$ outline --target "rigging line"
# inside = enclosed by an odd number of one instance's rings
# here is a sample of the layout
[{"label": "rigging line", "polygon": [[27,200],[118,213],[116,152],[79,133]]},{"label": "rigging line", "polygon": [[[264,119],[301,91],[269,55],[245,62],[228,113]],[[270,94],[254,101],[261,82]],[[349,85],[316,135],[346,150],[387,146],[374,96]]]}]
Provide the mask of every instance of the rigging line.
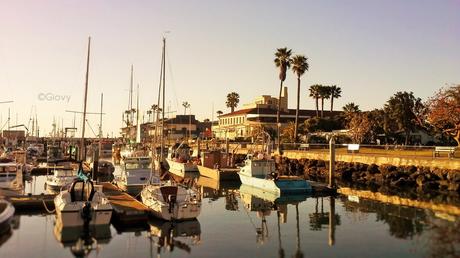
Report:
[{"label": "rigging line", "polygon": [[[175,82],[172,70],[172,67],[168,52],[166,51],[165,55],[168,62],[168,65],[169,75],[171,79],[171,84],[174,97],[175,101],[176,109],[177,111],[179,108],[179,103],[175,87]],[[169,47],[170,49],[170,46]]]},{"label": "rigging line", "polygon": [[93,133],[96,138],[97,136],[95,132],[91,126],[88,120],[89,119],[85,119],[86,122],[89,127]]}]

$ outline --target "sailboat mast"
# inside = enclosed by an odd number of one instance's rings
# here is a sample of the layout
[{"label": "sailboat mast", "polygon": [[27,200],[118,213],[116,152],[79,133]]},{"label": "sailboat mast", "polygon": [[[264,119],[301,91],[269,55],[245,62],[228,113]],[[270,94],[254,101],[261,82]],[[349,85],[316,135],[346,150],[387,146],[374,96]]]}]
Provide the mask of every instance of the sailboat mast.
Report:
[{"label": "sailboat mast", "polygon": [[139,84],[137,84],[137,93],[136,110],[136,142],[139,143],[140,143],[140,124],[139,119],[140,117],[139,112],[140,114],[139,105]]},{"label": "sailboat mast", "polygon": [[133,116],[132,112],[133,106],[132,108],[133,96],[133,65],[131,65],[131,69],[130,84],[130,88],[129,101],[129,105],[130,115],[131,123],[133,123]]},{"label": "sailboat mast", "polygon": [[83,118],[82,125],[81,147],[81,152],[80,154],[81,160],[84,160],[86,155],[85,150],[85,124],[86,120],[87,100],[88,83],[89,73],[89,67],[90,55],[90,51],[91,37],[88,37],[88,43],[87,62],[86,72],[85,83],[84,102]]},{"label": "sailboat mast", "polygon": [[103,107],[103,93],[101,93],[101,97],[100,110],[100,116],[99,131],[99,137],[101,140],[102,136],[102,123]]},{"label": "sailboat mast", "polygon": [[165,58],[166,40],[164,36],[163,39],[163,51],[162,56],[163,62],[162,66],[163,72],[162,80],[163,84],[162,91],[162,113],[161,140],[161,147],[160,152],[161,150],[160,157],[161,161],[163,160],[164,144],[164,129],[165,123],[164,119],[165,109]]}]

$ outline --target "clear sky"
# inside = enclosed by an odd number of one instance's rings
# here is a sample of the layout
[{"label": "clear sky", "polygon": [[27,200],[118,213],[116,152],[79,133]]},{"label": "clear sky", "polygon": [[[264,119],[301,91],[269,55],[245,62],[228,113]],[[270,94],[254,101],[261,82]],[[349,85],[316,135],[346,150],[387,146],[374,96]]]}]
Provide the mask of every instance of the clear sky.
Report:
[{"label": "clear sky", "polygon": [[[336,84],[342,88],[343,96],[335,102],[338,110],[347,102],[356,102],[363,110],[381,107],[395,91],[412,91],[424,100],[447,83],[460,83],[460,1],[389,0],[311,1],[249,1],[243,0],[221,1],[124,1],[72,0],[40,1],[0,0],[0,73],[1,101],[14,100],[14,104],[0,104],[1,127],[5,122],[10,107],[12,124],[19,123],[28,123],[32,107],[36,107],[42,134],[50,132],[52,119],[64,120],[64,126],[72,126],[73,115],[64,110],[82,110],[86,57],[87,37],[92,36],[88,111],[98,112],[100,93],[104,92],[104,132],[118,134],[121,123],[121,113],[127,108],[130,66],[134,64],[134,82],[140,85],[140,102],[143,110],[156,101],[161,61],[161,39],[164,31],[171,31],[167,36],[167,104],[171,110],[183,114],[182,101],[188,101],[199,119],[211,118],[213,109],[229,112],[225,106],[226,94],[234,90],[241,95],[240,103],[250,102],[254,97],[264,94],[277,95],[279,85],[278,72],[273,63],[275,48],[284,47],[292,48],[294,53],[303,54],[309,58],[310,70],[302,79],[301,108],[314,108],[314,101],[307,97],[309,84]],[[290,71],[285,84],[289,87],[290,107],[295,108],[296,79]],[[48,101],[38,99],[41,93],[62,96],[70,96],[70,100]],[[90,115],[90,123],[95,131],[99,120]],[[94,135],[89,128],[88,136]],[[82,123],[77,118],[77,127]]]}]

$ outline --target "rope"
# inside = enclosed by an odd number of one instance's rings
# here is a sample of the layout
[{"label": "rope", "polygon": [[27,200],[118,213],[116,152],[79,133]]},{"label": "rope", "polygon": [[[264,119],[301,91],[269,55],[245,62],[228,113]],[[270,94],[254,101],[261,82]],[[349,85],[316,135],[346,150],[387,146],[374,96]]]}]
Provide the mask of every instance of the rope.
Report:
[{"label": "rope", "polygon": [[43,198],[42,201],[42,202],[45,209],[49,214],[51,214],[55,213],[56,209],[56,208],[52,210],[48,209],[48,208]]}]

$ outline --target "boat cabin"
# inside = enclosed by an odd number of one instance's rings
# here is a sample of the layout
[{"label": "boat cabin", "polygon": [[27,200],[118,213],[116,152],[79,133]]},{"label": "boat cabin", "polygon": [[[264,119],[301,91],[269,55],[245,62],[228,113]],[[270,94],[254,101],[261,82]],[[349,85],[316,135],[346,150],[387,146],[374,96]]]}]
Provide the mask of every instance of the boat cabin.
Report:
[{"label": "boat cabin", "polygon": [[241,173],[251,177],[265,178],[268,175],[276,171],[275,162],[273,159],[268,159],[259,157],[255,159],[252,155],[248,155],[247,159],[245,161],[244,165],[241,169]]}]

